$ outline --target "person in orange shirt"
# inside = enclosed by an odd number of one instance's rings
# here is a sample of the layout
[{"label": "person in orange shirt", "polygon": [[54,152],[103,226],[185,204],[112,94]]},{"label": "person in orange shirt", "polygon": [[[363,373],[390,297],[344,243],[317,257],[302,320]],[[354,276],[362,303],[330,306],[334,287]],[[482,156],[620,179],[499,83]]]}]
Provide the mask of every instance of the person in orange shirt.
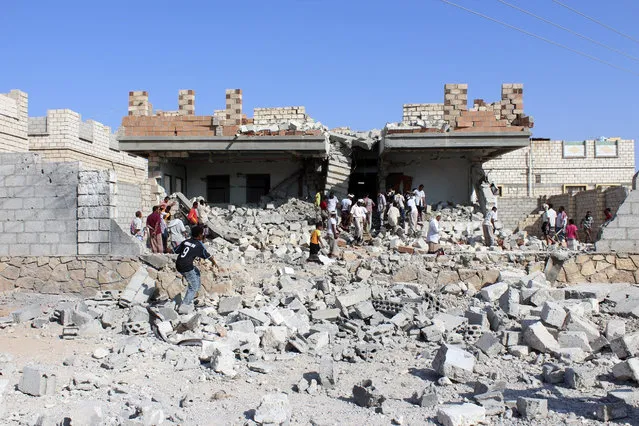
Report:
[{"label": "person in orange shirt", "polygon": [[321,238],[321,232],[323,228],[323,224],[320,220],[316,225],[316,229],[312,230],[310,241],[310,255],[307,261],[318,261],[318,256],[320,249],[323,245]]}]

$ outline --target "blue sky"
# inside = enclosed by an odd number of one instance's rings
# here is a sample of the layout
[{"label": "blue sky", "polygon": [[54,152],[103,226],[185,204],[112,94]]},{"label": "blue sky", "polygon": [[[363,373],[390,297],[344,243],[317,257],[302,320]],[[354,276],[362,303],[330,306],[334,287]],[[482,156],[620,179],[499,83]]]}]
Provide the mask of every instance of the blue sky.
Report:
[{"label": "blue sky", "polygon": [[[639,140],[639,130],[635,124],[639,76],[617,70],[459,10],[438,0],[384,1],[285,0],[229,2],[201,1],[183,2],[97,1],[5,1],[0,16],[0,92],[18,88],[30,94],[30,116],[44,115],[47,109],[68,108],[116,128],[127,111],[128,90],[148,90],[155,109],[177,110],[177,89],[195,89],[197,114],[207,114],[224,107],[225,88],[243,88],[245,112],[250,115],[254,107],[304,105],[311,116],[331,127],[348,125],[356,129],[380,128],[388,121],[400,121],[403,103],[443,102],[443,83],[469,83],[469,99],[499,100],[501,82],[524,82],[525,113],[535,117],[534,136],[573,140],[605,136],[618,136]],[[639,63],[578,38],[492,0],[452,0],[457,3],[639,73]],[[586,20],[548,0],[508,0],[510,2],[639,58],[639,44]],[[565,3],[639,39],[635,21],[639,13],[639,2],[631,0],[561,0]]]}]

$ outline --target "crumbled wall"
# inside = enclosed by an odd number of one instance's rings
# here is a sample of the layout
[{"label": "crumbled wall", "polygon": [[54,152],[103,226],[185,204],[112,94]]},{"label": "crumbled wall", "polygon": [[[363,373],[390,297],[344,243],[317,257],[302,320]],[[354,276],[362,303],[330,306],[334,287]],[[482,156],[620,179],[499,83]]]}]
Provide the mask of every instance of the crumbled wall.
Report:
[{"label": "crumbled wall", "polygon": [[0,152],[23,152],[28,151],[29,147],[27,138],[28,118],[28,95],[18,90],[13,90],[6,94],[0,94]]},{"label": "crumbled wall", "polygon": [[46,117],[34,117],[29,119],[29,151],[40,154],[43,161],[55,161],[59,162],[80,161],[82,169],[91,170],[114,170],[121,181],[139,183],[147,179],[147,163],[146,159],[113,149],[115,142],[115,135],[111,133],[110,128],[100,123],[90,120],[82,123],[80,115],[73,111],[65,109],[63,110],[49,110]]},{"label": "crumbled wall", "polygon": [[[602,252],[606,252],[611,250],[619,252],[634,252],[639,251],[639,191],[635,190],[630,192],[621,205],[616,211],[613,219],[603,230],[602,236],[596,245],[597,251]],[[618,199],[618,194],[615,194],[614,199]]]},{"label": "crumbled wall", "polygon": [[[528,196],[537,197],[561,194],[564,190],[564,185],[584,185],[588,189],[595,189],[596,185],[618,184],[631,188],[635,171],[634,150],[634,140],[618,140],[618,156],[613,158],[595,157],[595,142],[591,140],[586,141],[586,158],[563,158],[563,148],[562,141],[531,140],[530,147],[520,149],[484,163],[483,167],[492,183],[503,187],[502,196],[507,197],[517,197]],[[532,157],[532,173],[529,172],[529,157]],[[533,192],[529,194],[529,183]]]}]

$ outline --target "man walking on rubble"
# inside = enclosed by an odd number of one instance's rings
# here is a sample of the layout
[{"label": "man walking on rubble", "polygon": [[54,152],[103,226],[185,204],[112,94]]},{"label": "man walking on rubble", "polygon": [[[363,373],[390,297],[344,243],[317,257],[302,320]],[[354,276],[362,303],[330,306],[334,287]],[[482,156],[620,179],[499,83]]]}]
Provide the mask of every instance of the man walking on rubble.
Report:
[{"label": "man walking on rubble", "polygon": [[416,230],[418,217],[418,211],[416,202],[415,197],[412,193],[407,193],[406,196],[407,202],[406,200],[409,231],[409,235],[412,236],[416,234]]},{"label": "man walking on rubble", "polygon": [[363,240],[363,235],[364,223],[366,219],[366,209],[364,206],[364,199],[359,199],[356,204],[352,208],[350,214],[354,221],[355,229],[355,235],[356,241],[361,243]]},{"label": "man walking on rubble", "polygon": [[334,258],[337,254],[337,240],[339,233],[337,226],[336,213],[331,211],[328,223],[327,235],[329,246],[329,258]]},{"label": "man walking on rubble", "polygon": [[364,199],[364,203],[366,211],[366,216],[365,231],[369,233],[370,233],[372,225],[373,215],[373,210],[375,206],[376,205],[374,201],[370,198],[368,193],[367,192]]},{"label": "man walking on rubble", "polygon": [[352,198],[354,197],[353,194],[348,194],[346,198],[341,201],[341,219],[342,217],[341,225],[342,229],[348,232],[350,228],[351,222],[351,209],[353,205]]},{"label": "man walking on rubble", "polygon": [[396,205],[396,203],[392,203],[389,208],[388,211],[388,224],[393,234],[397,234],[399,227],[400,212]]},{"label": "man walking on rubble", "polygon": [[417,220],[420,224],[423,220],[423,211],[425,210],[426,202],[426,195],[424,189],[424,185],[420,184],[418,188],[414,194],[416,198],[416,202],[418,214],[418,218]]},{"label": "man walking on rubble", "polygon": [[497,219],[497,207],[494,207],[486,213],[482,226],[484,237],[484,242],[487,247],[491,247],[495,244],[494,238],[495,222]]},{"label": "man walking on rubble", "polygon": [[147,217],[146,224],[151,245],[152,253],[163,253],[162,230],[162,218],[159,212],[159,206],[155,205],[157,206],[153,206],[152,213]]},{"label": "man walking on rubble", "polygon": [[384,220],[384,215],[386,211],[387,207],[387,202],[385,194],[380,190],[377,197],[377,207],[375,211],[375,221],[374,228],[378,231],[380,230]]},{"label": "man walking on rubble", "polygon": [[191,231],[191,237],[180,244],[175,251],[178,255],[176,261],[176,270],[180,272],[187,282],[188,286],[186,293],[178,311],[181,314],[187,314],[193,311],[193,301],[201,285],[200,272],[198,268],[194,265],[194,259],[199,258],[211,261],[215,269],[219,268],[216,261],[206,250],[202,242],[204,238],[202,226],[194,226]]},{"label": "man walking on rubble", "polygon": [[439,224],[440,219],[441,221],[441,213],[437,212],[435,216],[431,219],[429,223],[429,227],[427,235],[428,251],[429,254],[444,254],[443,250],[440,245]]}]

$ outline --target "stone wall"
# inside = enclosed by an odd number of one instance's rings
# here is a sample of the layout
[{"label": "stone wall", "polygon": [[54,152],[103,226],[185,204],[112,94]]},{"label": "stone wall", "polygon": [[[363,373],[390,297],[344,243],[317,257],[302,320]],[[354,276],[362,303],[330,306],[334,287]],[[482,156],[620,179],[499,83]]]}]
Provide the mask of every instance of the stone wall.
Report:
[{"label": "stone wall", "polygon": [[114,170],[117,174],[119,180],[134,183],[141,183],[148,178],[147,160],[113,148],[117,146],[116,135],[112,133],[110,127],[91,120],[82,122],[79,114],[73,111],[65,110],[49,110],[46,117],[35,117],[29,118],[29,150],[40,154],[44,161],[66,162],[71,161],[81,161],[81,169],[92,170]]},{"label": "stone wall", "polygon": [[484,163],[483,167],[491,181],[502,188],[502,197],[519,197],[526,196],[537,197],[557,195],[566,192],[563,185],[583,186],[587,190],[594,189],[598,186],[619,185],[632,189],[632,182],[635,172],[634,141],[616,138],[618,155],[614,157],[595,157],[595,141],[591,140],[585,141],[585,158],[564,158],[562,141],[554,140],[531,140],[530,147],[520,149]]},{"label": "stone wall", "polygon": [[639,191],[635,190],[630,192],[625,200],[617,210],[613,219],[603,230],[602,237],[596,244],[597,251],[604,252],[612,250],[618,252],[639,252]]},{"label": "stone wall", "polygon": [[563,284],[594,283],[635,283],[639,284],[639,255],[633,254],[580,254],[564,262],[557,276],[557,283]]},{"label": "stone wall", "polygon": [[27,129],[28,127],[28,95],[18,90],[13,90],[6,94],[0,94],[0,152],[23,152],[28,151]]},{"label": "stone wall", "polygon": [[0,158],[0,224],[1,228],[0,239],[0,256],[10,256],[72,255],[77,254],[77,192],[79,164],[75,162],[71,163],[42,163],[39,156],[31,153],[1,153]]}]

